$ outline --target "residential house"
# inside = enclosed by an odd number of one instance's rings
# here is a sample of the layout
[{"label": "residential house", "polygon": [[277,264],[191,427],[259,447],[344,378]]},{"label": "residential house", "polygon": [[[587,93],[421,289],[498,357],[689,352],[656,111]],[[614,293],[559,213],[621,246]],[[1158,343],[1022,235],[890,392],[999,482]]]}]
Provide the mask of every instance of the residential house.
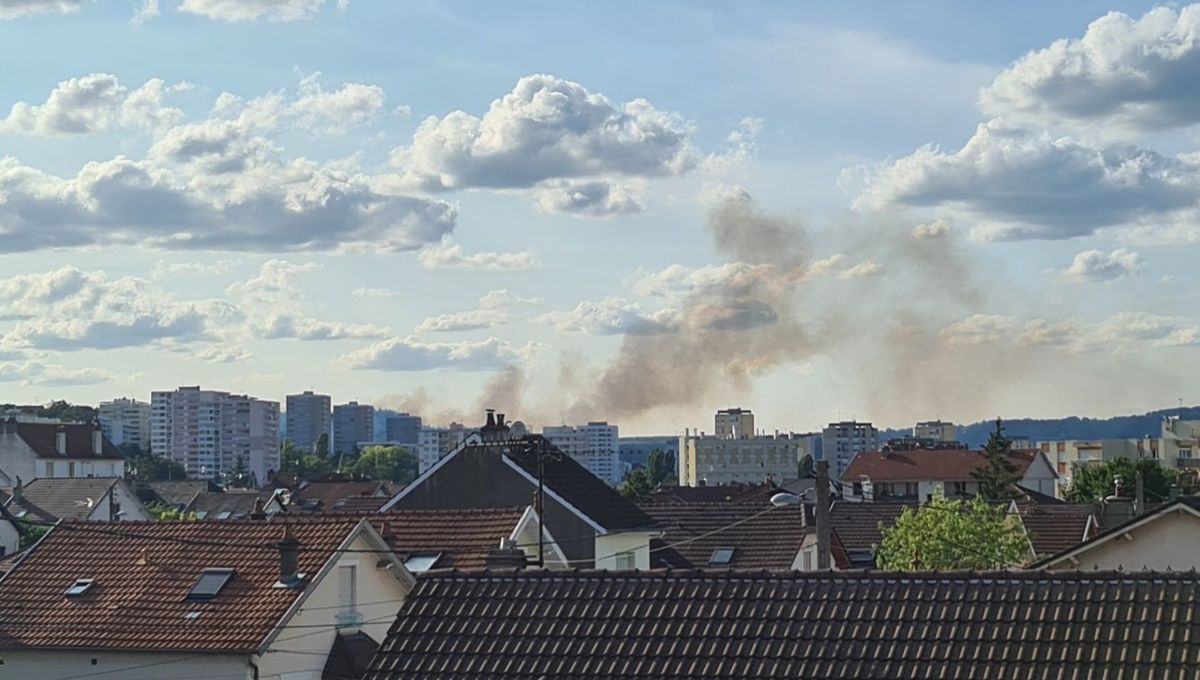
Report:
[{"label": "residential house", "polygon": [[[893,526],[905,508],[917,508],[916,503],[890,502],[885,501],[869,503],[835,500],[831,505],[829,514],[831,527],[831,563],[835,569],[871,569],[875,567],[878,548],[882,541],[883,529]],[[799,568],[806,571],[815,570],[817,563],[817,538],[815,530],[806,535],[801,550]]]},{"label": "residential house", "polygon": [[105,437],[98,423],[82,424],[20,422],[13,418],[0,420],[0,486],[12,487],[20,481],[27,482],[39,478],[54,478],[123,477],[125,473],[124,458],[118,449]]},{"label": "residential house", "polygon": [[151,517],[129,484],[124,479],[104,478],[40,478],[13,487],[11,497],[6,504],[7,509],[17,517],[49,524],[62,520],[122,521],[148,521]]},{"label": "residential house", "polygon": [[[332,678],[365,664],[415,580],[367,520],[345,517],[231,522],[202,521],[129,523],[118,532],[98,530],[94,524],[66,521],[53,528],[0,582],[0,661],[3,675],[26,680],[49,680],[98,676],[135,680],[170,678],[269,678],[295,680]],[[346,664],[347,655],[355,657],[357,664]]]},{"label": "residential house", "polygon": [[290,493],[289,510],[317,511],[326,510],[341,510],[348,500],[367,497],[378,499],[377,509],[385,502],[396,494],[400,486],[386,481],[356,480],[348,478],[327,480],[305,481]]},{"label": "residential house", "polygon": [[185,509],[200,492],[218,492],[222,489],[211,480],[175,480],[171,481],[139,482],[135,484],[135,490],[140,500],[147,506],[158,506],[181,511]]},{"label": "residential house", "polygon": [[444,571],[423,575],[402,607],[363,680],[407,680],[411,678],[785,678],[889,678],[899,680],[929,680],[945,678],[1087,678],[1091,680],[1194,680],[1200,643],[1195,634],[1196,611],[1200,610],[1200,573],[1169,574],[1004,572],[952,573],[676,571],[672,572],[532,571],[505,574]]},{"label": "residential house", "polygon": [[270,516],[287,510],[280,500],[280,493],[248,490],[228,490],[219,492],[200,492],[183,509],[184,515],[192,515],[201,520],[236,520],[245,519],[260,513]]},{"label": "residential house", "polygon": [[[537,566],[539,541],[537,515],[532,507],[520,508],[445,509],[435,510],[396,510],[367,517],[403,561],[410,572],[419,573],[435,569],[477,570],[486,568],[507,567],[523,568],[527,565]],[[546,568],[565,568],[569,565],[554,537],[548,532],[541,537]]]},{"label": "residential house", "polygon": [[1017,517],[1029,540],[1031,555],[1034,559],[1055,554],[1089,540],[1097,534],[1101,525],[1096,505],[1088,503],[1039,504],[1013,501],[1009,508],[1009,514]]},{"label": "residential house", "polygon": [[[1031,568],[1049,571],[1096,570],[1153,571],[1200,570],[1200,498],[1186,497],[1162,504],[1139,515],[1125,514],[1131,518],[1096,533],[1093,537],[1062,549],[1034,564]],[[1128,499],[1114,499],[1110,503],[1129,503]]]},{"label": "residential house", "polygon": [[658,535],[654,520],[570,457],[563,454],[540,435],[514,438],[502,419],[488,413],[488,425],[472,435],[382,506],[382,512],[401,509],[508,508],[537,502],[539,486],[543,489],[545,527],[557,540],[567,560],[574,566],[617,569],[650,568],[650,539]]},{"label": "residential house", "polygon": [[664,535],[651,541],[651,566],[655,568],[690,568],[780,570],[799,568],[801,564],[801,548],[809,531],[810,522],[806,518],[806,507],[802,505],[775,507],[763,500],[749,503],[648,503],[638,506],[657,523]]},{"label": "residential house", "polygon": [[[845,497],[860,500],[927,500],[937,493],[951,499],[973,497],[979,493],[975,473],[987,466],[986,457],[979,451],[957,450],[922,450],[866,452],[856,455],[841,478]],[[1012,450],[1007,458],[1015,470],[1018,487],[1047,495],[1055,495],[1057,475],[1044,454],[1037,450]]]}]

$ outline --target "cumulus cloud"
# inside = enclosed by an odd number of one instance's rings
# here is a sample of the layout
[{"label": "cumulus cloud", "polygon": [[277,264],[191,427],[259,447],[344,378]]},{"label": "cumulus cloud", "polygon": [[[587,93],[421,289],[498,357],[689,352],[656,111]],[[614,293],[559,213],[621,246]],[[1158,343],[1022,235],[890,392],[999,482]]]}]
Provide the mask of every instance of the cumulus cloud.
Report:
[{"label": "cumulus cloud", "polygon": [[934,147],[924,147],[913,154],[878,168],[866,181],[865,191],[855,200],[855,208],[882,210],[899,206],[926,207],[938,206],[963,213],[980,224],[976,234],[993,239],[1066,238],[1094,233],[1098,228],[1152,221],[1173,221],[1194,212],[1200,199],[1200,163],[1185,157],[1168,157],[1146,149],[1123,147],[1098,147],[1067,137],[1053,138],[1048,135],[991,123],[980,125],[970,140],[958,152],[946,153]]},{"label": "cumulus cloud", "polygon": [[336,131],[343,130],[350,125],[363,122],[375,116],[382,108],[385,102],[385,92],[381,86],[358,83],[347,83],[333,91],[325,91],[321,84],[319,71],[301,78],[298,98],[291,106],[291,111],[299,116],[300,122],[307,127]]},{"label": "cumulus cloud", "polygon": [[85,0],[0,0],[0,20],[5,20],[44,14],[63,14],[75,12],[83,6]]},{"label": "cumulus cloud", "polygon": [[535,318],[534,322],[553,326],[557,331],[565,333],[581,333],[595,335],[648,335],[666,332],[672,329],[676,321],[677,312],[670,309],[649,313],[639,304],[617,297],[608,297],[598,302],[584,301],[571,310],[547,312]]},{"label": "cumulus cloud", "polygon": [[438,315],[425,318],[416,328],[417,333],[434,332],[449,332],[484,329],[508,323],[514,310],[536,306],[542,303],[542,299],[525,297],[506,289],[496,289],[488,292],[480,298],[477,309]]},{"label": "cumulus cloud", "polygon": [[135,24],[142,24],[157,18],[160,16],[160,11],[159,0],[143,0],[141,5],[130,19],[130,23]]},{"label": "cumulus cloud", "polygon": [[915,239],[930,239],[945,238],[951,236],[954,232],[954,227],[949,221],[942,219],[938,219],[931,222],[917,225],[912,229],[911,234]]},{"label": "cumulus cloud", "polygon": [[397,297],[403,294],[401,292],[375,287],[360,287],[352,290],[351,295],[355,297],[380,299]]},{"label": "cumulus cloud", "polygon": [[418,258],[423,267],[429,269],[467,269],[516,271],[534,269],[542,265],[533,251],[502,252],[482,252],[466,255],[462,246],[443,239],[438,245],[428,247],[420,251]]},{"label": "cumulus cloud", "polygon": [[198,277],[217,276],[227,273],[237,264],[237,260],[222,259],[218,260],[169,262],[160,260],[153,265],[151,271],[151,276],[157,279],[165,279],[179,277]]},{"label": "cumulus cloud", "polygon": [[506,343],[494,338],[478,341],[466,341],[455,343],[423,343],[415,335],[402,338],[391,338],[341,356],[336,363],[343,368],[394,371],[420,371],[448,368],[463,370],[491,370],[501,368],[519,356],[518,352]]},{"label": "cumulus cloud", "polygon": [[1117,128],[1129,131],[1155,131],[1200,123],[1200,93],[1194,85],[1200,68],[1200,5],[1190,5],[1177,12],[1169,7],[1154,8],[1139,19],[1114,11],[1090,23],[1082,38],[1058,40],[1046,48],[1029,53],[1005,70],[981,93],[980,106],[986,114],[1050,128],[1065,123],[1085,131],[1103,133]]},{"label": "cumulus cloud", "polygon": [[575,182],[560,180],[545,183],[535,191],[535,204],[540,211],[549,214],[567,214],[582,217],[605,218],[637,213],[643,209],[643,200],[641,190],[630,185],[600,181]]},{"label": "cumulus cloud", "polygon": [[[180,7],[180,11],[204,16],[208,18],[234,23],[262,19],[277,22],[291,22],[309,20],[315,17],[319,11],[331,3],[327,0],[184,0]],[[337,9],[344,9],[348,0],[336,0]]]},{"label": "cumulus cloud", "polygon": [[1020,347],[1046,347],[1072,354],[1101,351],[1124,353],[1136,352],[1147,347],[1176,347],[1200,345],[1200,323],[1181,317],[1156,315],[1151,312],[1118,312],[1100,322],[1088,322],[1077,319],[1050,320],[1044,319],[1021,320],[1011,316],[977,314],[944,327],[940,333],[941,340],[950,346],[996,345]]},{"label": "cumulus cloud", "polygon": [[1123,248],[1107,253],[1093,249],[1076,254],[1070,266],[1060,273],[1064,280],[1077,283],[1098,282],[1136,276],[1144,269],[1144,261],[1138,253]]},{"label": "cumulus cloud", "polygon": [[0,383],[19,383],[24,386],[73,386],[105,383],[117,378],[114,374],[103,369],[94,368],[68,369],[61,366],[32,361],[16,362],[0,362]]},{"label": "cumulus cloud", "polygon": [[400,171],[400,182],[431,192],[475,188],[506,189],[535,189],[535,201],[541,210],[592,216],[608,216],[636,211],[641,205],[635,192],[613,180],[681,175],[696,167],[700,159],[691,141],[692,125],[676,114],[660,111],[642,98],[618,105],[578,84],[541,73],[521,78],[511,92],[494,101],[481,118],[462,111],[425,119],[419,126],[409,146],[393,150],[392,162]]},{"label": "cumulus cloud", "polygon": [[320,266],[315,263],[293,263],[282,260],[271,260],[264,263],[255,277],[229,285],[227,292],[246,314],[246,324],[254,336],[270,339],[329,340],[354,338],[365,339],[382,338],[388,336],[388,329],[378,325],[321,321],[306,313],[298,282],[301,277],[319,270]]},{"label": "cumulus cloud", "polygon": [[85,134],[106,129],[117,120],[121,105],[127,94],[127,89],[121,85],[115,76],[108,74],[92,74],[60,82],[50,93],[43,104],[31,105],[25,102],[18,102],[13,105],[8,115],[0,123],[0,132],[5,132],[38,135],[58,135]]},{"label": "cumulus cloud", "polygon": [[865,261],[856,264],[843,270],[838,274],[838,278],[844,280],[849,279],[879,276],[883,271],[882,265],[872,261]]}]

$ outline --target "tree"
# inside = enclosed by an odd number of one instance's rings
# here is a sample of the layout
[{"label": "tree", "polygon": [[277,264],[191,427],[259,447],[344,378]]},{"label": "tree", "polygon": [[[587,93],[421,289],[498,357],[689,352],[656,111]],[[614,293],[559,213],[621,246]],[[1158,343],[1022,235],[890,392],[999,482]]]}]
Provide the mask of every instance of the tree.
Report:
[{"label": "tree", "polygon": [[891,528],[882,527],[882,541],[877,551],[877,566],[884,570],[908,571],[982,570],[1007,568],[1019,565],[1029,556],[1029,545],[1026,535],[1016,519],[1008,516],[1007,509],[1003,504],[991,504],[979,497],[966,501],[945,499],[939,495],[923,506],[905,509]]},{"label": "tree", "polygon": [[126,459],[136,459],[146,454],[138,444],[126,442],[117,447],[118,449]]},{"label": "tree", "polygon": [[675,454],[659,449],[653,449],[648,456],[645,465],[646,480],[653,489],[661,485],[673,485],[677,483]]},{"label": "tree", "polygon": [[994,430],[990,435],[982,453],[986,462],[986,466],[971,473],[978,483],[980,496],[988,500],[1009,500],[1014,497],[1016,484],[1019,480],[1016,467],[1009,458],[1012,442],[1003,433],[1002,421],[997,417]]},{"label": "tree", "polygon": [[232,488],[241,488],[243,489],[252,488],[253,484],[253,480],[247,468],[244,458],[239,455],[236,459],[234,468],[227,477],[225,486]]},{"label": "tree", "polygon": [[24,550],[30,547],[49,531],[51,527],[32,523],[24,520],[18,520],[19,528],[19,537],[18,550]]},{"label": "tree", "polygon": [[406,448],[394,446],[372,446],[362,450],[358,458],[349,469],[354,475],[373,480],[394,482],[402,484],[407,484],[415,479],[419,473],[419,462],[415,455]]},{"label": "tree", "polygon": [[186,513],[180,510],[164,505],[155,503],[156,504],[149,504],[145,506],[148,513],[155,521],[197,521],[198,518],[196,513]]},{"label": "tree", "polygon": [[1076,464],[1073,469],[1072,482],[1066,493],[1067,499],[1074,502],[1097,502],[1114,493],[1116,478],[1121,478],[1125,495],[1133,497],[1137,473],[1142,472],[1145,495],[1150,501],[1168,500],[1171,486],[1177,482],[1178,474],[1176,470],[1162,467],[1156,459],[1148,458],[1132,459],[1123,457],[1098,463]]},{"label": "tree", "polygon": [[145,482],[160,481],[183,480],[188,479],[186,469],[181,463],[157,456],[144,454],[128,461],[129,475],[132,479]]},{"label": "tree", "polygon": [[314,447],[314,454],[323,459],[329,459],[329,437],[327,433],[322,433],[317,440]]},{"label": "tree", "polygon": [[811,455],[806,455],[799,461],[797,474],[798,478],[806,478],[815,476],[815,466],[814,461]]},{"label": "tree", "polygon": [[625,478],[617,487],[618,492],[627,499],[634,502],[641,502],[647,500],[653,492],[655,488],[649,481],[645,468],[638,467],[628,473]]}]

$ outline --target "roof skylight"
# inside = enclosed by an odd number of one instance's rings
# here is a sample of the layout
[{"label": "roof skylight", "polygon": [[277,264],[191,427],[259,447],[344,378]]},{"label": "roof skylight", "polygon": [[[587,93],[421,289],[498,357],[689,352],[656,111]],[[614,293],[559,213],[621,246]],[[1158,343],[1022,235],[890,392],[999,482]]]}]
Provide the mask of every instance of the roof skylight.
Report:
[{"label": "roof skylight", "polygon": [[233,568],[207,568],[202,571],[200,576],[188,594],[186,599],[193,600],[207,600],[215,597],[232,578],[235,572]]}]

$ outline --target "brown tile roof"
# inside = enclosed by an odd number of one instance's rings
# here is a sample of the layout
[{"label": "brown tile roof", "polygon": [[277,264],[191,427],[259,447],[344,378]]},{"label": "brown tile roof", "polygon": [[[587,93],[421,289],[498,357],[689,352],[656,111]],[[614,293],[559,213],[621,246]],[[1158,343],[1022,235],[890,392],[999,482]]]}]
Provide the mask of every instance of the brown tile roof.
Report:
[{"label": "brown tile roof", "polygon": [[[341,499],[378,496],[383,503],[393,495],[387,483],[378,481],[317,481],[308,483],[292,494],[291,505],[297,509],[318,510],[326,510],[333,509],[336,502]],[[314,504],[314,507],[305,507]]]},{"label": "brown tile roof", "polygon": [[[15,425],[17,433],[38,456],[44,458],[86,458],[103,460],[110,459],[123,459],[122,453],[107,439],[103,437],[102,454],[96,455],[93,448],[93,435],[94,425],[88,424],[28,423],[10,423],[10,427]],[[56,450],[57,431],[61,428],[66,432],[66,455],[58,454]]]},{"label": "brown tile roof", "polygon": [[436,573],[419,577],[364,680],[508,678],[887,678],[895,680],[931,680],[935,678],[1089,678],[1093,680],[1192,680],[1200,650],[1195,613],[1200,607],[1200,574],[1147,574],[1006,572],[990,573],[947,573],[545,572]]},{"label": "brown tile roof", "polygon": [[113,486],[124,481],[114,478],[38,478],[23,486],[20,501],[12,497],[7,504],[8,509],[17,515],[22,509],[51,522],[61,519],[86,520]]},{"label": "brown tile roof", "polygon": [[[283,521],[209,522],[138,522],[102,524],[65,521],[54,529],[0,582],[0,649],[32,647],[210,652],[245,652],[256,649],[304,589],[276,588],[280,558],[276,545],[283,535]],[[299,561],[301,573],[314,576],[359,522],[354,518],[291,520],[287,522],[300,545]],[[207,601],[188,601],[186,597],[204,568],[232,567],[236,573],[218,595]],[[68,599],[63,593],[78,579],[95,579],[92,588],[82,596]],[[199,617],[184,618],[198,611]]]},{"label": "brown tile roof", "polygon": [[1092,537],[1085,533],[1089,527],[1089,518],[1097,519],[1095,505],[1089,503],[1056,505],[1018,504],[1018,514],[1029,536],[1035,555],[1051,555],[1075,546]]},{"label": "brown tile roof", "polygon": [[746,485],[721,485],[692,487],[684,486],[667,486],[656,489],[651,497],[650,502],[658,504],[665,503],[703,503],[744,502],[761,498],[765,502],[777,486],[764,484],[760,485],[744,484]]},{"label": "brown tile roof", "polygon": [[893,525],[905,508],[918,508],[916,503],[909,504],[897,502],[864,502],[860,503],[840,501],[835,501],[830,508],[830,518],[832,529],[844,549],[848,551],[873,551],[883,538],[880,526],[889,527]]},{"label": "brown tile roof", "polygon": [[398,510],[366,517],[403,560],[414,554],[442,553],[434,568],[483,569],[488,553],[499,548],[501,539],[509,537],[525,512],[525,508],[502,509]]},{"label": "brown tile roof", "polygon": [[[803,506],[774,507],[765,501],[761,503],[659,504],[644,504],[639,506],[657,522],[664,535],[652,548],[651,561],[662,566],[707,568],[715,550],[719,548],[735,548],[729,567],[736,569],[786,570],[791,568],[806,534]],[[667,545],[671,549],[662,560],[656,560]],[[675,554],[682,558],[683,562],[674,558]]]},{"label": "brown tile roof", "polygon": [[[981,452],[961,450],[932,450],[928,451],[864,452],[854,456],[841,479],[846,483],[858,482],[862,476],[869,477],[873,483],[905,481],[974,481],[973,472],[986,466],[986,461]],[[1008,457],[1017,470],[1017,477],[1023,476],[1039,452],[1035,451],[1021,451],[1013,450]]]}]

